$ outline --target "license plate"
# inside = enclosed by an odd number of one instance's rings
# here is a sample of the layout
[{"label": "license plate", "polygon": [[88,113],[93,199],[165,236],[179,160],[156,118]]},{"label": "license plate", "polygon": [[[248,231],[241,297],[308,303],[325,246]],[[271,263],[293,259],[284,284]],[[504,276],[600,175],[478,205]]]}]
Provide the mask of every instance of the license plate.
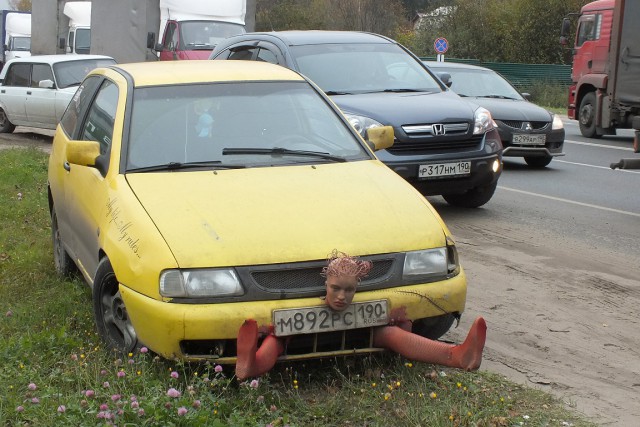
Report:
[{"label": "license plate", "polygon": [[465,175],[469,175],[471,171],[471,162],[460,162],[436,164],[421,165],[419,166],[418,175],[419,178],[426,178],[446,176]]},{"label": "license plate", "polygon": [[388,300],[375,300],[366,302],[354,303],[341,312],[335,311],[328,307],[310,307],[280,310],[273,310],[273,322],[275,336],[284,336],[335,331],[369,327],[389,324]]},{"label": "license plate", "polygon": [[512,139],[512,143],[516,144],[529,145],[544,145],[546,141],[546,135],[542,134],[537,135],[525,134],[514,134]]}]

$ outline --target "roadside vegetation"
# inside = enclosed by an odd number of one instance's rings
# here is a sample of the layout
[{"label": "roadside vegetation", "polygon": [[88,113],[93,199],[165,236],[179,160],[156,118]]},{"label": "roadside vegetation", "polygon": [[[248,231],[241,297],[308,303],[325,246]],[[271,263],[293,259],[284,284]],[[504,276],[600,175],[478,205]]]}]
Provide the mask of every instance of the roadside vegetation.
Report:
[{"label": "roadside vegetation", "polygon": [[186,364],[161,358],[144,348],[134,354],[116,354],[105,348],[97,336],[93,319],[90,290],[80,277],[60,278],[55,273],[52,260],[46,183],[47,155],[34,149],[0,150],[0,254],[0,356],[4,364],[0,374],[0,426],[76,426],[80,425],[175,426],[351,426],[593,426],[568,406],[550,395],[512,383],[497,375],[485,372],[471,373],[416,363],[391,354],[279,364],[265,377],[240,383],[233,378],[233,367],[224,367],[211,363]]}]

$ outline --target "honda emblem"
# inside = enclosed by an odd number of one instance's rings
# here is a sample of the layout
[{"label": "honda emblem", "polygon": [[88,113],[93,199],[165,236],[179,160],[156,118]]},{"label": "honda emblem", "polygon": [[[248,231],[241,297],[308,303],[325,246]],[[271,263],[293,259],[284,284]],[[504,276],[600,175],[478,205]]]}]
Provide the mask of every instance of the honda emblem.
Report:
[{"label": "honda emblem", "polygon": [[445,126],[442,124],[433,124],[432,127],[432,135],[436,136],[440,136],[445,134]]}]

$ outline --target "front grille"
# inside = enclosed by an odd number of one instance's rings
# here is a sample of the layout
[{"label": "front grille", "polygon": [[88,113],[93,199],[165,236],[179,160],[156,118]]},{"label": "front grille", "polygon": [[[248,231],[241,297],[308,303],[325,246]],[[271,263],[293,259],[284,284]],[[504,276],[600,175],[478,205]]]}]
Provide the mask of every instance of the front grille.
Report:
[{"label": "front grille", "polygon": [[421,141],[395,141],[392,147],[388,148],[387,151],[394,154],[421,154],[428,153],[433,154],[455,152],[462,152],[479,150],[482,147],[483,135],[476,135],[470,138],[461,140],[439,139],[429,139]]},{"label": "front grille", "polygon": [[519,130],[523,130],[523,123],[530,123],[532,130],[542,130],[546,128],[550,125],[550,122],[538,121],[533,121],[531,122],[521,121],[501,120],[502,123],[511,128]]},{"label": "front grille", "polygon": [[[461,123],[428,124],[407,125],[403,125],[402,128],[406,134],[412,137],[417,137],[421,136],[425,137],[450,135],[448,136],[457,135],[464,135],[468,132],[469,124],[465,122]],[[438,133],[438,129],[443,133]]]},{"label": "front grille", "polygon": [[[298,268],[281,269],[262,271],[251,271],[251,277],[256,285],[263,289],[271,291],[276,291],[280,290],[284,291],[297,290],[324,289],[325,285],[325,280],[321,275],[322,268],[327,264],[324,260],[321,265]],[[366,285],[377,282],[389,275],[393,265],[393,259],[373,260],[373,265],[367,277],[363,280],[359,286],[361,288],[366,288]]]}]

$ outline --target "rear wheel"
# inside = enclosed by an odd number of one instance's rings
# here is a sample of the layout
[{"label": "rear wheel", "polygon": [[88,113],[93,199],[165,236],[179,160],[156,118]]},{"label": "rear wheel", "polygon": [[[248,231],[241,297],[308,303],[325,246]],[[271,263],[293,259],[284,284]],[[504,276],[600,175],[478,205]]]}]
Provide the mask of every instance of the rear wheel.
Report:
[{"label": "rear wheel", "polygon": [[553,157],[551,156],[541,156],[543,157],[538,156],[534,157],[529,156],[525,156],[524,159],[525,161],[530,167],[535,168],[543,168],[545,167],[552,161]]},{"label": "rear wheel", "polygon": [[454,314],[447,314],[435,317],[419,319],[413,322],[412,332],[429,339],[436,340],[449,331],[455,319]]},{"label": "rear wheel", "polygon": [[119,291],[119,284],[111,265],[109,259],[105,257],[99,263],[95,277],[93,288],[93,299],[94,313],[98,332],[108,347],[123,353],[133,352],[138,347],[138,339]]},{"label": "rear wheel", "polygon": [[599,138],[602,136],[596,133],[596,97],[594,92],[588,92],[583,98],[580,104],[579,111],[579,126],[582,135],[589,138]]},{"label": "rear wheel", "polygon": [[4,110],[0,108],[0,133],[12,133],[15,129],[15,125],[12,124],[9,120]]},{"label": "rear wheel", "polygon": [[489,185],[476,187],[461,194],[445,194],[441,196],[451,205],[456,206],[470,208],[477,208],[487,203],[492,197],[497,186],[497,181]]}]

